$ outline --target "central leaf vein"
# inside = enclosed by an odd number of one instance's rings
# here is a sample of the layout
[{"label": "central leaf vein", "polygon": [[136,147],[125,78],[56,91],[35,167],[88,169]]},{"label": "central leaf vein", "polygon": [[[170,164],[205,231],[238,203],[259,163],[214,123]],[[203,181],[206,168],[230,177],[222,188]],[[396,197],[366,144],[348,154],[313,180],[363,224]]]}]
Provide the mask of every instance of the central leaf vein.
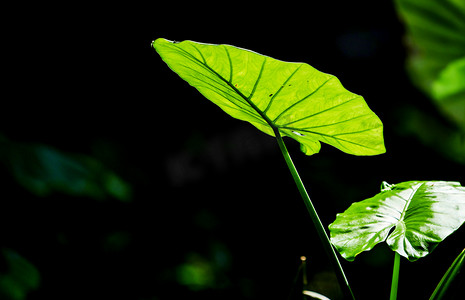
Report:
[{"label": "central leaf vein", "polygon": [[179,47],[176,48],[183,53],[185,57],[187,57],[197,63],[203,66],[218,78],[225,83],[243,99],[260,115],[273,130],[276,129],[272,121],[268,118],[266,114],[262,111],[247,97],[230,82],[213,69],[207,64],[205,59],[201,52],[198,48],[194,46],[194,47],[199,53],[203,60],[203,62],[201,61],[190,53],[183,49]]},{"label": "central leaf vein", "polygon": [[405,199],[403,198],[406,202],[400,217],[400,221],[404,221],[406,212],[407,212],[408,208],[410,205],[415,195],[418,190],[423,184],[424,183],[422,183],[415,186],[413,186],[412,189],[413,190],[411,194],[409,195],[408,199]]}]

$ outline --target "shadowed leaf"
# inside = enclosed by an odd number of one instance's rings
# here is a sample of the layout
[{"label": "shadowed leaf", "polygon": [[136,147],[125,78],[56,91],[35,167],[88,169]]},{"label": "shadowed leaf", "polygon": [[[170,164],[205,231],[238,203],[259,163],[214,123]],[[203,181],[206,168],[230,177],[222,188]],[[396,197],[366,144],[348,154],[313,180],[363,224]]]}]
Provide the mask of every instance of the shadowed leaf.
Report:
[{"label": "shadowed leaf", "polygon": [[386,241],[390,248],[411,261],[414,261],[429,254],[438,244],[462,225],[465,220],[465,188],[456,182],[430,181],[410,181],[392,185],[384,184],[383,191],[372,198],[352,204],[345,212],[337,215],[336,219],[329,227],[331,234],[331,241],[344,258],[351,261],[361,252],[370,250],[380,242]]}]

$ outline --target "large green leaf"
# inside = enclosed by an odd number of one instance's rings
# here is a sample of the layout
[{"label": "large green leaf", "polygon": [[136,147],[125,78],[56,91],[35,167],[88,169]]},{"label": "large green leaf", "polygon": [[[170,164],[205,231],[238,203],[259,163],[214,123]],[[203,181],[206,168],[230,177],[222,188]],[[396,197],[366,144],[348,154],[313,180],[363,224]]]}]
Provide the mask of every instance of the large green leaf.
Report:
[{"label": "large green leaf", "polygon": [[378,243],[386,241],[392,250],[413,261],[425,256],[433,250],[438,244],[462,225],[465,220],[465,188],[456,182],[430,181],[410,181],[393,185],[383,184],[382,192],[371,198],[353,204],[343,213],[337,215],[336,219],[329,227],[331,234],[331,241],[344,258],[351,261],[361,252],[370,250]]},{"label": "large green leaf", "polygon": [[378,117],[371,111],[362,97],[347,91],[336,77],[320,72],[307,64],[285,62],[247,50],[227,45],[216,45],[185,41],[179,43],[157,38],[152,45],[171,69],[224,111],[235,118],[249,122],[262,131],[273,136],[278,132],[282,135],[290,137],[298,141],[303,152],[309,155],[319,152],[321,146],[320,141],[331,145],[347,153],[357,155],[377,155],[385,152],[382,133],[383,127]]}]

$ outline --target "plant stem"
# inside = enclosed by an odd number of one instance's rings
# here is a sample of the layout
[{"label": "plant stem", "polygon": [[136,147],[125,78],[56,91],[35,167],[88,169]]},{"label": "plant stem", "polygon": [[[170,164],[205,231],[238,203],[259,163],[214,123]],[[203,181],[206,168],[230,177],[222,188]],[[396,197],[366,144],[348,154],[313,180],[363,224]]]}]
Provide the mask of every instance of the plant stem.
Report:
[{"label": "plant stem", "polygon": [[447,290],[454,280],[457,275],[459,274],[462,267],[465,263],[465,248],[454,261],[445,274],[434,291],[429,300],[439,300],[443,298],[446,294]]},{"label": "plant stem", "polygon": [[290,171],[308,211],[315,227],[319,237],[331,263],[332,264],[345,299],[355,299],[346,277],[344,273],[335,251],[323,226],[307,192],[293,163],[289,153],[280,134],[278,129],[274,128],[274,132],[280,149],[283,155],[287,165]]},{"label": "plant stem", "polygon": [[392,282],[391,287],[390,300],[396,300],[397,298],[398,282],[399,278],[400,260],[400,256],[396,251],[395,254],[393,271]]}]

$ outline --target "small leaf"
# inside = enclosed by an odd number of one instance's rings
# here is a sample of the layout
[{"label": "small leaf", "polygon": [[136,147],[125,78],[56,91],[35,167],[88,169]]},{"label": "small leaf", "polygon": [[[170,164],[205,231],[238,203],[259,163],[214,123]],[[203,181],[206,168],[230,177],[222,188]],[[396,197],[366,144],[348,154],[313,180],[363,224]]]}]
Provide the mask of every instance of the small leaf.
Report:
[{"label": "small leaf", "polygon": [[157,39],[152,45],[169,67],[192,86],[232,117],[249,122],[265,133],[274,136],[276,131],[285,136],[291,137],[299,142],[304,153],[310,155],[319,152],[322,142],[329,144],[347,153],[357,155],[374,155],[384,153],[383,128],[381,121],[369,108],[363,98],[346,90],[336,77],[320,72],[307,64],[285,62],[247,50],[227,45],[215,45],[186,41],[174,43],[164,39]]},{"label": "small leaf", "polygon": [[432,181],[409,181],[390,186],[383,184],[383,191],[375,196],[360,202],[353,203],[345,212],[337,215],[336,219],[329,227],[331,235],[331,241],[344,258],[351,261],[361,252],[370,250],[378,243],[386,241],[390,248],[411,261],[414,261],[429,254],[439,243],[456,230],[465,222],[465,188],[456,182]]}]

